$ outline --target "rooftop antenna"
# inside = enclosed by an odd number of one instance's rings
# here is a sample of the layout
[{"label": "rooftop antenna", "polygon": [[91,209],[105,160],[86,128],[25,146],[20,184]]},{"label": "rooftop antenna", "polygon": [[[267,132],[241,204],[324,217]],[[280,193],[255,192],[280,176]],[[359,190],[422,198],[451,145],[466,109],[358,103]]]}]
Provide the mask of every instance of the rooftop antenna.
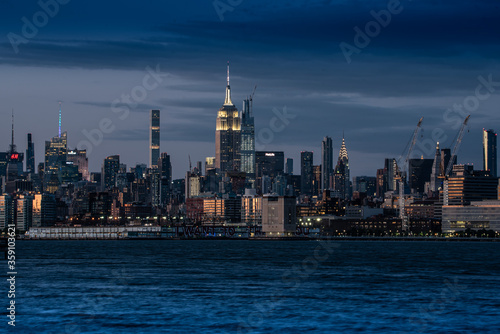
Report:
[{"label": "rooftop antenna", "polygon": [[59,115],[58,130],[59,138],[61,138],[61,130],[62,116],[61,101],[59,101]]},{"label": "rooftop antenna", "polygon": [[231,85],[230,84],[230,79],[229,64],[229,60],[227,63],[227,86]]},{"label": "rooftop antenna", "polygon": [[16,148],[14,144],[14,111],[12,108],[12,127],[11,142],[10,149],[11,147],[11,152],[13,152],[17,149]]}]

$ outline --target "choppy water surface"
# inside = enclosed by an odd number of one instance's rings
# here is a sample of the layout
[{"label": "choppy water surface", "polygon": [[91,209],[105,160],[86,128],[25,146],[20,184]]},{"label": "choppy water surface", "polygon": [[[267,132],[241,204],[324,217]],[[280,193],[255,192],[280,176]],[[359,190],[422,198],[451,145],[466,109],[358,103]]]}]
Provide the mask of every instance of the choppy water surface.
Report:
[{"label": "choppy water surface", "polygon": [[301,333],[309,332],[332,333],[499,333],[500,325],[500,243],[442,242],[379,242],[347,241],[320,243],[313,241],[282,242],[278,241],[155,241],[18,241],[17,314],[16,330],[25,333]]}]

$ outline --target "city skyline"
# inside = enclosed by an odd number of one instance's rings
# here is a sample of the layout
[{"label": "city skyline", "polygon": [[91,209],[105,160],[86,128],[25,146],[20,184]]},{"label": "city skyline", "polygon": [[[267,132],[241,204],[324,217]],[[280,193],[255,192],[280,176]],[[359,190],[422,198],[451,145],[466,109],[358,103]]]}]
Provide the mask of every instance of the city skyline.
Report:
[{"label": "city skyline", "polygon": [[[340,1],[329,4],[296,1],[287,5],[261,2],[243,3],[224,13],[222,22],[211,2],[194,7],[183,4],[148,4],[136,9],[125,1],[120,12],[133,17],[134,10],[144,14],[131,26],[113,18],[111,6],[100,6],[102,12],[90,13],[75,2],[60,6],[58,13],[27,43],[19,44],[17,54],[6,36],[10,33],[21,34],[23,16],[30,17],[42,9],[36,4],[21,5],[4,1],[2,15],[4,42],[0,47],[3,112],[0,124],[0,142],[10,143],[10,124],[8,115],[13,107],[20,122],[16,123],[16,145],[26,147],[25,133],[32,133],[34,142],[40,143],[57,135],[58,103],[63,100],[63,129],[68,132],[68,146],[73,148],[86,138],[83,132],[96,129],[103,118],[111,119],[113,129],[89,155],[90,170],[99,170],[105,157],[117,153],[128,166],[148,162],[148,114],[151,109],[162,110],[161,149],[172,157],[174,178],[182,178],[189,165],[188,154],[195,161],[204,161],[206,156],[213,156],[213,127],[224,89],[226,60],[230,60],[232,68],[232,99],[238,110],[243,110],[243,102],[258,84],[253,104],[257,150],[283,151],[294,160],[294,169],[299,171],[300,151],[315,151],[314,164],[320,165],[321,138],[332,137],[334,151],[339,151],[343,129],[349,145],[351,175],[373,175],[386,157],[396,157],[402,152],[417,119],[424,116],[422,140],[432,140],[432,133],[442,128],[447,138],[440,141],[442,147],[450,147],[457,131],[457,119],[465,117],[454,111],[447,114],[447,108],[473,101],[477,85],[487,81],[495,83],[479,92],[490,95],[471,107],[470,133],[465,134],[458,163],[472,163],[479,168],[482,164],[480,131],[484,127],[499,129],[498,65],[493,61],[498,47],[493,43],[499,23],[495,18],[498,9],[493,1],[457,4],[403,3],[403,9],[348,63],[339,45],[343,42],[353,44],[354,29],[374,20],[370,13],[385,10],[387,2],[358,3],[354,5]],[[284,130],[274,134],[270,143],[259,143],[259,133],[270,126],[275,110],[283,112],[284,108],[294,116]],[[146,98],[127,106],[129,112],[111,110],[114,101],[142,86],[145,77],[156,73],[162,74],[147,81]],[[447,19],[428,16],[429,8],[432,12],[447,11]],[[37,162],[44,160],[39,144],[35,146]],[[93,30],[82,23],[93,18]],[[99,30],[108,26],[112,20],[116,30]],[[433,152],[425,152],[424,157],[433,158]],[[209,53],[202,53],[207,45],[211,45]],[[294,27],[297,20],[301,22],[301,29]]]}]

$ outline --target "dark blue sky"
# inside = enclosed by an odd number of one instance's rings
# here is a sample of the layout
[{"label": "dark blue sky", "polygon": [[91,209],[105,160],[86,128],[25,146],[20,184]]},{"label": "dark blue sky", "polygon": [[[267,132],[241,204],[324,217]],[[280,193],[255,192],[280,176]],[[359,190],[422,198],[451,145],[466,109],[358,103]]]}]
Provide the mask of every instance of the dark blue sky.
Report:
[{"label": "dark blue sky", "polygon": [[[367,23],[374,20],[370,13],[388,9],[388,1],[278,1],[222,0],[217,3],[231,7],[219,17],[213,1],[131,1],[109,2],[73,0],[59,6],[57,13],[44,22],[37,1],[0,0],[0,24],[2,28],[0,51],[0,98],[1,104],[0,141],[6,150],[10,140],[10,112],[13,107],[16,114],[16,142],[23,150],[26,145],[25,133],[33,132],[38,163],[43,159],[43,142],[57,134],[58,101],[63,100],[63,130],[68,130],[69,144],[73,147],[85,140],[84,132],[98,128],[102,119],[110,119],[113,128],[92,151],[89,158],[92,171],[98,170],[105,156],[118,153],[129,166],[148,160],[148,110],[155,107],[162,110],[161,150],[172,154],[174,177],[182,177],[188,167],[188,153],[194,162],[214,155],[215,118],[224,98],[226,61],[231,60],[231,84],[234,101],[241,110],[242,100],[258,85],[254,101],[257,137],[261,133],[260,147],[269,150],[284,150],[286,156],[294,158],[298,174],[300,150],[314,150],[316,164],[320,163],[321,139],[327,135],[332,137],[336,157],[344,130],[353,175],[375,175],[375,169],[383,167],[383,158],[401,155],[421,115],[425,117],[417,153],[432,158],[431,140],[443,130],[442,146],[450,146],[457,132],[456,121],[461,113],[445,111],[466,100],[472,116],[459,156],[460,163],[474,163],[481,169],[481,128],[500,130],[499,101],[500,85],[480,89],[481,94],[491,93],[481,100],[474,98],[479,76],[500,83],[498,56],[500,52],[500,5],[498,1],[401,1],[389,24],[374,34],[369,43],[351,56],[351,63],[347,63],[339,45],[343,42],[354,45],[355,27],[364,30]],[[142,86],[147,66],[160,69],[168,75],[123,117],[111,108],[112,102]],[[262,135],[275,115],[272,110],[284,110],[295,116],[282,131],[275,132],[270,143]],[[23,16],[31,23],[38,18],[39,28],[27,38],[23,37]],[[14,34],[25,39],[16,52],[11,43]]]}]

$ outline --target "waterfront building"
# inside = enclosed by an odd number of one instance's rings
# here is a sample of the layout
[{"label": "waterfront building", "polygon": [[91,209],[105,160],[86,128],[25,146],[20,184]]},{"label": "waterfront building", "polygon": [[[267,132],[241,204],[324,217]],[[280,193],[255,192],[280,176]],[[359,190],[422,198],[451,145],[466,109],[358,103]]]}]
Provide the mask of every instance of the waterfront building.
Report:
[{"label": "waterfront building", "polygon": [[20,195],[17,199],[17,208],[16,223],[16,227],[19,232],[25,232],[29,230],[33,223],[33,205],[34,197],[30,195]]},{"label": "waterfront building", "polygon": [[475,201],[470,203],[470,205],[444,205],[442,208],[442,231],[445,233],[452,233],[468,229],[475,230],[492,230],[496,232],[500,232],[500,200],[486,200],[484,201]]},{"label": "waterfront building", "polygon": [[51,226],[56,220],[56,200],[54,195],[50,194],[35,194],[34,197],[32,207],[33,211],[32,216],[33,227],[38,227]]},{"label": "waterfront building", "polygon": [[15,223],[14,219],[15,215],[15,204],[13,199],[11,195],[3,194],[5,195],[0,195],[0,229],[5,229],[8,225],[13,224]]},{"label": "waterfront building", "polygon": [[245,195],[242,196],[241,217],[241,222],[249,226],[262,226],[262,197],[257,195],[255,189],[245,189]]},{"label": "waterfront building", "polygon": [[262,231],[266,237],[274,237],[291,236],[295,235],[296,227],[296,201],[295,197],[289,196],[282,196],[264,195],[262,202]]}]

